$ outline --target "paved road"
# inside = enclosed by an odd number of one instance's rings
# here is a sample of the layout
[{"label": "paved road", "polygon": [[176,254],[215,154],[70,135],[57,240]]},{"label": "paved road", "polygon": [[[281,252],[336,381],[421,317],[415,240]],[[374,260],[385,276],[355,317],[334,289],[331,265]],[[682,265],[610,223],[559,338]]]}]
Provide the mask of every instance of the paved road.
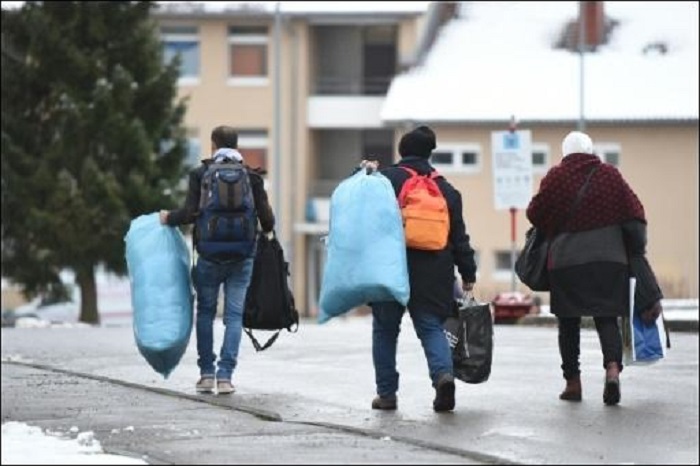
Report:
[{"label": "paved road", "polygon": [[[374,393],[371,357],[371,325],[367,316],[333,320],[322,326],[307,322],[294,334],[283,333],[273,348],[257,354],[245,338],[234,382],[238,393],[228,397],[194,395],[193,385],[197,378],[194,338],[180,364],[166,381],[151,369],[137,351],[130,328],[2,329],[2,418],[65,430],[76,424],[81,430],[93,430],[107,452],[145,455],[151,463],[434,463],[609,464],[613,463],[698,464],[698,337],[696,333],[674,333],[668,359],[652,366],[626,368],[622,376],[622,405],[608,408],[602,404],[603,369],[596,332],[582,330],[583,402],[571,404],[556,398],[564,383],[560,376],[555,329],[524,326],[496,326],[494,364],[490,381],[479,385],[458,384],[456,412],[436,415],[430,407],[433,395],[420,345],[409,322],[405,320],[399,346],[400,391],[398,412],[377,412],[368,408]],[[218,322],[215,335],[219,343],[224,329]]]}]

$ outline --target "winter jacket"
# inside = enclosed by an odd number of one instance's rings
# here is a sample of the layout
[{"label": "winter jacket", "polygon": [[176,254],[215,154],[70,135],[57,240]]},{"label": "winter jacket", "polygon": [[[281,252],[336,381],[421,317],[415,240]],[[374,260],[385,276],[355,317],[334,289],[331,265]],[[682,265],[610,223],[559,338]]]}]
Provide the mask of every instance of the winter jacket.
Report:
[{"label": "winter jacket", "polygon": [[[550,301],[552,312],[559,317],[600,316],[620,316],[629,312],[629,250],[643,251],[646,243],[645,232],[646,221],[643,208],[637,197],[614,166],[602,163],[597,156],[590,154],[570,154],[550,170],[541,181],[539,192],[532,199],[527,209],[527,217],[534,226],[544,231],[552,239],[548,259],[548,267],[550,282]],[[597,167],[574,213],[570,213],[578,192],[593,167]]]},{"label": "winter jacket", "polygon": [[[456,267],[464,282],[476,282],[476,268],[474,257],[474,251],[470,245],[470,238],[466,231],[462,213],[462,195],[443,177],[438,177],[436,182],[447,203],[450,220],[450,229],[447,247],[441,251],[430,251],[407,249],[408,270],[411,292],[408,308],[422,310],[446,317],[451,314],[453,302],[454,268]],[[379,171],[392,182],[397,199],[403,185],[411,175],[399,166],[406,166],[413,169],[420,174],[428,174],[435,170],[425,158],[408,156],[403,158],[399,163]]]}]

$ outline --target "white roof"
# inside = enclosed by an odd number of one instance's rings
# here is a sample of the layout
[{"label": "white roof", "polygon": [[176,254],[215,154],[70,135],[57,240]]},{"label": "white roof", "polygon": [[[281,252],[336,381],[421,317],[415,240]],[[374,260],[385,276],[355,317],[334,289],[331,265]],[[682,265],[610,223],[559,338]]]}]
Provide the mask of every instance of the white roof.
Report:
[{"label": "white roof", "polygon": [[[519,120],[578,120],[580,112],[580,54],[553,47],[565,24],[578,16],[578,2],[529,2],[463,2],[460,17],[452,20],[442,28],[424,63],[396,77],[389,90],[381,115],[383,121],[446,122],[509,120],[512,114]],[[594,52],[584,54],[584,112],[586,120],[655,119],[698,119],[698,2],[640,2],[612,1],[604,3],[605,15],[620,22],[612,32],[611,41]],[[644,46],[660,40],[669,46],[666,54],[642,54]]]},{"label": "white roof", "polygon": [[199,12],[209,14],[242,11],[256,11],[268,13],[274,12],[279,2],[280,12],[290,14],[312,14],[316,13],[331,14],[404,13],[424,13],[431,2],[427,1],[380,1],[376,2],[368,1],[291,1],[225,2],[211,1],[177,2],[166,1],[168,2],[156,2],[161,6],[171,9],[176,9],[184,12],[189,9],[195,9]]},{"label": "white roof", "polygon": [[[180,12],[195,11],[209,14],[222,13],[229,11],[257,11],[270,13],[274,12],[278,2],[282,13],[312,14],[317,13],[329,14],[392,13],[423,13],[427,11],[430,1],[315,1],[247,1],[230,2],[208,1],[193,1],[185,2],[167,1],[156,3],[166,8]],[[2,8],[9,9],[21,7],[25,2],[21,1],[2,1]]]}]

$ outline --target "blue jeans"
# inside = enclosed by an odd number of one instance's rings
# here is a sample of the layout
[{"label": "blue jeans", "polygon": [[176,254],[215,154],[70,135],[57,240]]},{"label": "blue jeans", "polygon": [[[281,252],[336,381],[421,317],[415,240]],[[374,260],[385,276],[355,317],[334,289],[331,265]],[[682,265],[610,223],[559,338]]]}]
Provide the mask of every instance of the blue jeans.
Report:
[{"label": "blue jeans", "polygon": [[[246,293],[251,277],[254,260],[253,257],[234,263],[218,264],[199,257],[193,273],[193,281],[196,291],[197,299],[196,331],[198,358],[197,362],[202,376],[212,377],[216,375],[217,379],[230,381],[234,370],[236,366],[242,331],[242,322]],[[215,366],[216,356],[213,351],[213,325],[216,314],[219,291],[222,284],[224,285],[224,308],[223,321],[225,330],[218,363],[218,370],[215,374]]]},{"label": "blue jeans", "polygon": [[[396,354],[401,321],[405,308],[397,302],[381,302],[372,304],[373,324],[373,358],[377,391],[378,396],[391,398],[395,396],[399,386],[399,375],[396,369]],[[430,378],[434,387],[442,373],[453,374],[453,367],[451,350],[443,329],[443,324],[445,319],[434,314],[418,310],[408,310],[417,335],[420,340],[427,360]]]}]

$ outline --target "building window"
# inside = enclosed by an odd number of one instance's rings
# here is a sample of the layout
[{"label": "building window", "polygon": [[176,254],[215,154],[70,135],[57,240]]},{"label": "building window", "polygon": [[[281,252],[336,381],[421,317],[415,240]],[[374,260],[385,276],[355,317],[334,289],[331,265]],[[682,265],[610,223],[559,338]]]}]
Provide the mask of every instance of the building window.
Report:
[{"label": "building window", "polygon": [[378,161],[380,168],[384,168],[393,164],[393,139],[394,135],[393,130],[375,129],[363,130],[360,133],[362,148],[362,154],[366,154],[366,158]]},{"label": "building window", "polygon": [[195,84],[198,82],[200,73],[200,48],[198,31],[196,27],[170,26],[161,28],[161,40],[163,44],[163,59],[166,64],[170,64],[177,54],[181,57],[179,85]]},{"label": "building window", "polygon": [[231,26],[228,33],[229,77],[229,84],[266,84],[268,75],[268,31],[266,27],[255,27]]},{"label": "building window", "polygon": [[453,161],[454,155],[452,152],[440,151],[433,151],[431,159],[431,163],[438,165],[442,165],[453,166]]},{"label": "building window", "polygon": [[603,156],[603,160],[607,163],[617,167],[619,166],[619,153],[617,152],[605,152]]},{"label": "building window", "polygon": [[268,169],[267,161],[268,155],[268,138],[266,130],[244,130],[239,132],[238,145],[238,150],[243,155],[245,164],[252,168],[262,168],[264,171]]},{"label": "building window", "polygon": [[478,172],[481,168],[481,151],[480,146],[473,144],[461,144],[459,145],[439,145],[433,152],[430,161],[436,169],[446,172]]},{"label": "building window", "polygon": [[603,162],[610,164],[618,168],[620,164],[620,157],[621,149],[619,144],[613,143],[599,143],[594,145],[594,151],[596,155],[601,158]]},{"label": "building window", "polygon": [[547,170],[549,165],[550,151],[548,144],[538,143],[532,143],[532,165],[533,173],[545,173]]},{"label": "building window", "polygon": [[511,257],[511,251],[495,251],[495,272],[509,272],[512,270]]}]

